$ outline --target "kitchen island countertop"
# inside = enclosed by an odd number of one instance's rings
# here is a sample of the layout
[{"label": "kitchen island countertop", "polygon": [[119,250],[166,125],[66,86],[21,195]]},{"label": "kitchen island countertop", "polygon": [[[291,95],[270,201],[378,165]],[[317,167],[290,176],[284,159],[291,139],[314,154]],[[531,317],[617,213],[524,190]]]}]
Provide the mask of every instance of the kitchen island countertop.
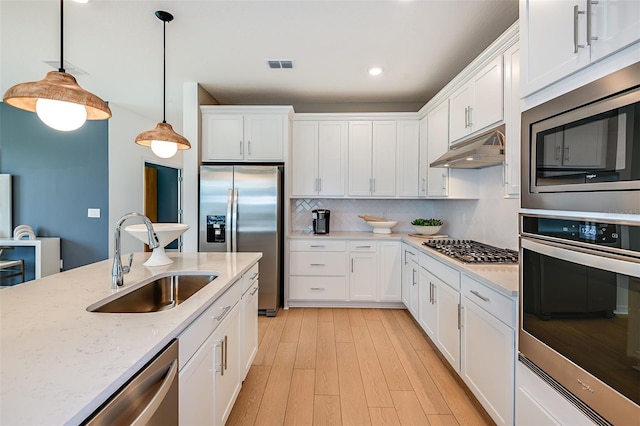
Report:
[{"label": "kitchen island countertop", "polygon": [[119,291],[110,289],[112,259],[106,260],[8,288],[0,290],[0,424],[79,424],[116,391],[160,350],[181,332],[228,288],[263,256],[259,253],[171,253],[174,264],[149,268],[141,265],[151,253],[138,253],[135,259],[130,273],[124,276],[125,283],[124,290],[139,282],[164,272],[179,271],[189,272],[204,271],[217,275],[216,279],[175,308],[161,312],[130,314],[93,313],[86,310],[88,306]]}]

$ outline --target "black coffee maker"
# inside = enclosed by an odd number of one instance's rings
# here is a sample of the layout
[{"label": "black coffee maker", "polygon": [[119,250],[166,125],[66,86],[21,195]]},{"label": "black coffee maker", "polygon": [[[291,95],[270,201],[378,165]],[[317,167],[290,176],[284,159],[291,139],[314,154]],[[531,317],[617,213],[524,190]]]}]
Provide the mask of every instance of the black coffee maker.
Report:
[{"label": "black coffee maker", "polygon": [[312,211],[313,225],[313,230],[314,234],[329,234],[330,230],[330,210],[324,209],[316,209]]}]

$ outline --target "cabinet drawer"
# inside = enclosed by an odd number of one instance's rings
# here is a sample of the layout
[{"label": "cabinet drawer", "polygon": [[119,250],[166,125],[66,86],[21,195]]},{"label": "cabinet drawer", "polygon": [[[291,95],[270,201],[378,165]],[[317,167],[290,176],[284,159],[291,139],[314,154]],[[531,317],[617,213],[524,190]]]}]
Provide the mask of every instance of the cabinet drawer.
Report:
[{"label": "cabinet drawer", "polygon": [[346,275],[346,268],[347,260],[346,253],[332,252],[323,253],[301,252],[292,252],[290,255],[290,275],[323,276],[342,276]]},{"label": "cabinet drawer", "polygon": [[240,279],[228,289],[203,313],[179,335],[179,369],[181,369],[197,350],[200,346],[222,321],[240,299],[242,290]]},{"label": "cabinet drawer", "polygon": [[425,253],[421,252],[419,256],[419,262],[422,267],[450,286],[460,291],[460,273],[455,269],[442,263]]},{"label": "cabinet drawer", "polygon": [[346,241],[340,240],[329,240],[325,239],[317,240],[309,240],[291,239],[289,242],[289,248],[290,252],[299,251],[320,251],[318,252],[326,251],[333,252],[340,251],[346,251]]},{"label": "cabinet drawer", "polygon": [[243,275],[242,280],[242,295],[250,288],[251,288],[253,283],[258,279],[259,275],[259,268],[258,263],[256,263]]},{"label": "cabinet drawer", "polygon": [[377,243],[374,241],[349,241],[349,250],[352,252],[375,252],[377,249]]},{"label": "cabinet drawer", "polygon": [[501,294],[487,286],[463,274],[461,281],[462,290],[461,294],[481,307],[507,325],[514,329],[516,328],[516,311],[515,300],[509,298]]},{"label": "cabinet drawer", "polygon": [[289,298],[293,300],[346,300],[347,296],[346,291],[346,277],[304,277],[296,276],[289,279]]}]

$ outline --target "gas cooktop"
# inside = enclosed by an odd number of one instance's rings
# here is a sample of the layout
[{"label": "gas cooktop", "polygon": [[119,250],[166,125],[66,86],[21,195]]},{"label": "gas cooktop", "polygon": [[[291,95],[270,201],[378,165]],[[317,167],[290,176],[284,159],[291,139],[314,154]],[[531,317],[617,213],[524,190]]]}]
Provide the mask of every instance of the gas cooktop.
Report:
[{"label": "gas cooktop", "polygon": [[470,240],[440,239],[427,241],[422,244],[426,246],[448,256],[465,263],[502,263],[513,264],[518,263],[518,252],[512,250],[494,247],[489,245]]}]

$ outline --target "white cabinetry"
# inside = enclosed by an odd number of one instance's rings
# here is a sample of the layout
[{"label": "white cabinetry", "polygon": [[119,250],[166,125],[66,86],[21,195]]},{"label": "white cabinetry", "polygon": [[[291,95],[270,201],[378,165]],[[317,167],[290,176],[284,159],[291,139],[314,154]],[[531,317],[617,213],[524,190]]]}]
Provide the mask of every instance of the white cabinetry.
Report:
[{"label": "white cabinetry", "polygon": [[243,336],[242,343],[242,363],[241,380],[244,381],[254,359],[258,349],[258,295],[259,283],[258,278],[259,276],[258,263],[244,275],[242,284],[243,293],[241,301],[241,312]]},{"label": "white cabinetry", "polygon": [[344,121],[294,121],[292,127],[292,162],[291,195],[295,197],[317,196],[326,197],[341,197],[345,195],[346,173],[346,155],[348,132],[348,123]]},{"label": "white cabinetry", "polygon": [[516,197],[520,195],[521,130],[520,83],[520,52],[519,45],[515,44],[506,50],[503,55],[504,59],[504,105],[505,137],[506,141],[505,148],[504,178],[505,196],[510,197]]},{"label": "white cabinetry", "polygon": [[401,293],[402,301],[412,315],[417,321],[419,318],[419,277],[418,254],[418,250],[403,242],[402,247],[402,257],[403,255]]},{"label": "white cabinetry", "polygon": [[520,3],[520,23],[522,27],[523,76],[522,83],[523,98],[627,46],[640,40],[640,3],[636,0],[609,0],[539,1],[527,0]]},{"label": "white cabinetry", "polygon": [[462,279],[462,292],[461,363],[460,374],[462,378],[495,422],[499,425],[511,425],[514,420],[514,396],[515,353],[516,301],[500,294],[479,282],[463,274]]},{"label": "white cabinetry", "polygon": [[182,425],[195,425],[214,424],[214,413],[213,409],[214,391],[214,383],[212,378],[213,358],[213,337],[210,336],[191,358],[179,373],[179,423]]},{"label": "white cabinetry", "polygon": [[201,106],[202,116],[202,161],[254,161],[258,162],[267,161],[284,161],[284,147],[286,146],[288,130],[288,109],[280,107],[254,107]]},{"label": "white cabinetry", "polygon": [[233,405],[242,385],[240,373],[243,366],[240,354],[241,343],[240,324],[240,309],[237,303],[229,312],[223,321],[213,334],[214,356],[214,425],[224,425],[232,409]]},{"label": "white cabinetry", "polygon": [[349,295],[350,300],[359,301],[375,301],[377,297],[377,283],[378,279],[377,262],[377,253],[376,242],[356,241],[349,242],[350,260]]},{"label": "white cabinetry", "polygon": [[396,121],[349,121],[348,161],[348,195],[358,197],[363,196],[386,197],[394,197],[396,193]]},{"label": "white cabinetry", "polygon": [[450,115],[449,124],[449,141],[453,142],[475,132],[483,129],[503,119],[503,77],[502,56],[498,56],[483,68],[474,74],[468,82],[451,95],[449,102]]},{"label": "white cabinetry", "polygon": [[419,194],[419,162],[420,140],[420,127],[419,122],[415,120],[409,121],[397,121],[397,146],[398,154],[397,177],[397,195],[400,197],[411,197],[416,198]]},{"label": "white cabinetry", "polygon": [[347,296],[347,249],[345,241],[333,240],[302,240],[294,239],[290,241],[289,282],[289,300],[345,300]]},{"label": "white cabinetry", "polygon": [[378,300],[383,301],[398,302],[402,300],[401,291],[401,245],[399,241],[378,241],[378,271],[377,275],[378,283]]}]

